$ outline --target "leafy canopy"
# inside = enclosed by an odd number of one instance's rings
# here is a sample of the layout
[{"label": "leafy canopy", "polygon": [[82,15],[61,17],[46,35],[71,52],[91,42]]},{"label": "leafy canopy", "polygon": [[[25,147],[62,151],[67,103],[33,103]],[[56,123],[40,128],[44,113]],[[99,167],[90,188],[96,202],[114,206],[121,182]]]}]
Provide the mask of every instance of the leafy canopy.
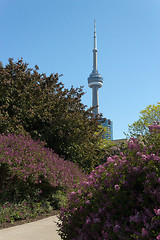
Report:
[{"label": "leafy canopy", "polygon": [[148,126],[154,123],[155,122],[159,122],[160,120],[160,102],[159,102],[155,105],[150,105],[145,108],[145,109],[140,112],[140,116],[138,121],[136,121],[131,125],[129,125],[129,135],[137,137],[139,135],[146,135],[144,134],[148,133]]},{"label": "leafy canopy", "polygon": [[102,153],[98,143],[102,136],[94,134],[96,133],[99,123],[97,118],[94,119],[92,113],[92,108],[86,109],[86,106],[81,102],[81,98],[84,94],[82,87],[78,88],[71,87],[71,89],[66,89],[63,84],[59,81],[59,77],[57,73],[46,77],[46,74],[40,74],[36,65],[34,70],[29,68],[27,64],[21,59],[16,62],[9,58],[9,63],[4,67],[0,63],[0,133],[13,133],[30,134],[33,139],[39,139],[46,142],[48,147],[52,148],[57,153],[64,156],[67,159],[78,163],[82,167],[89,170],[96,164]]}]

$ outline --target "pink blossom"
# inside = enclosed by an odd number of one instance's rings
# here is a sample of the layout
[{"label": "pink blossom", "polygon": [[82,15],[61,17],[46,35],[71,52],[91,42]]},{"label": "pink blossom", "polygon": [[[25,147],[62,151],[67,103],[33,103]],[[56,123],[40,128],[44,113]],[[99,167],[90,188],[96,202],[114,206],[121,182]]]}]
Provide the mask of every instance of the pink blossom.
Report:
[{"label": "pink blossom", "polygon": [[114,160],[116,159],[111,158],[113,157],[109,157],[108,156],[107,161],[111,163],[116,161]]},{"label": "pink blossom", "polygon": [[160,209],[154,209],[155,214],[159,216],[160,216]]},{"label": "pink blossom", "polygon": [[108,233],[103,230],[102,233],[105,240],[109,239],[108,238]]},{"label": "pink blossom", "polygon": [[115,185],[114,187],[116,191],[120,190],[120,186],[119,185]]},{"label": "pink blossom", "polygon": [[94,218],[93,221],[95,223],[101,222],[100,218]]},{"label": "pink blossom", "polygon": [[87,225],[91,223],[91,221],[90,217],[87,216],[86,221],[86,223]]},{"label": "pink blossom", "polygon": [[113,228],[114,232],[117,233],[120,229],[120,228],[119,224],[116,224]]},{"label": "pink blossom", "polygon": [[158,240],[160,240],[160,234],[155,238]]},{"label": "pink blossom", "polygon": [[142,157],[142,160],[146,160],[147,158],[147,156],[145,155],[140,156]]},{"label": "pink blossom", "polygon": [[76,193],[77,192],[72,192],[71,191],[70,196],[74,196]]},{"label": "pink blossom", "polygon": [[138,166],[134,167],[133,166],[133,170],[136,172],[138,172],[139,168]]},{"label": "pink blossom", "polygon": [[155,121],[153,124],[149,126],[149,129],[150,133],[154,132],[155,131],[159,132],[160,131],[160,127],[159,122],[156,123]]},{"label": "pink blossom", "polygon": [[148,231],[144,228],[142,228],[142,237],[148,236]]}]

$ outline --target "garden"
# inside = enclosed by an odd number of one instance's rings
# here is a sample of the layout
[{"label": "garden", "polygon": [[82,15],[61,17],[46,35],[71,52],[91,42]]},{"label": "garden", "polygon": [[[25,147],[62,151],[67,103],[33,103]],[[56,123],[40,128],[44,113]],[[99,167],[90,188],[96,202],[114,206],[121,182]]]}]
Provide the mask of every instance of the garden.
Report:
[{"label": "garden", "polygon": [[0,223],[2,227],[24,221],[31,221],[37,217],[58,213],[59,219],[59,234],[63,240],[86,240],[147,239],[160,240],[160,123],[159,102],[156,107],[149,106],[149,112],[154,118],[147,119],[142,117],[130,127],[132,136],[126,141],[116,144],[104,140],[103,135],[104,129],[99,126],[99,117],[93,118],[92,108],[87,109],[81,102],[81,98],[84,94],[81,88],[67,90],[59,80],[58,74],[52,74],[48,77],[44,74],[40,74],[37,65],[34,70],[29,68],[27,64],[21,59],[16,62],[9,58],[9,63],[4,67],[0,63],[0,195]]}]

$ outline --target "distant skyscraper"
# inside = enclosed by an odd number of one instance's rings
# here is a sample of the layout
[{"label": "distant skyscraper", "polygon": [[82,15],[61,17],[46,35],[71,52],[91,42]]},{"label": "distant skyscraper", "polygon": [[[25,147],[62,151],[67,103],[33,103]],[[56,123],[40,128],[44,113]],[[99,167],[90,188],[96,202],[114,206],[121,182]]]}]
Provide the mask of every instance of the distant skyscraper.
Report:
[{"label": "distant skyscraper", "polygon": [[113,140],[113,123],[110,119],[102,118],[102,121],[104,121],[102,124],[103,127],[106,127],[107,131],[104,135],[104,139],[105,138],[109,140]]},{"label": "distant skyscraper", "polygon": [[[103,80],[102,76],[98,73],[97,66],[97,45],[96,32],[96,28],[95,19],[94,22],[94,41],[93,58],[93,68],[92,72],[88,78],[88,85],[91,89],[92,87],[92,107],[95,107],[93,112],[93,116],[99,115],[99,106],[98,93],[98,89],[102,87],[103,85]],[[109,140],[113,140],[113,122],[109,119],[104,118],[100,120],[101,125],[107,128],[107,133],[103,136]],[[104,123],[101,123],[102,122]]]},{"label": "distant skyscraper", "polygon": [[94,117],[99,114],[99,108],[98,93],[98,89],[102,87],[103,85],[103,79],[99,73],[98,74],[97,65],[97,47],[96,30],[96,25],[94,20],[94,41],[93,58],[93,68],[92,72],[89,77],[88,80],[88,85],[91,89],[92,87],[92,107],[96,107],[93,113]]}]

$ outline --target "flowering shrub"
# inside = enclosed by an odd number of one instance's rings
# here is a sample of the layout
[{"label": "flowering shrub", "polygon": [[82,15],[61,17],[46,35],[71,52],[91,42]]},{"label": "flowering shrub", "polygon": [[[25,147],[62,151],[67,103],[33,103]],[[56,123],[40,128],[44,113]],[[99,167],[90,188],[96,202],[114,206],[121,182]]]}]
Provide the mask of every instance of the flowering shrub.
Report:
[{"label": "flowering shrub", "polygon": [[160,132],[160,126],[158,121],[158,123],[154,122],[153,124],[149,126],[149,131],[150,133],[155,132]]},{"label": "flowering shrub", "polygon": [[126,143],[123,144],[123,153],[120,148],[114,148],[117,154],[107,158],[106,162],[99,166],[89,175],[87,179],[80,184],[77,185],[77,190],[70,193],[68,202],[64,208],[62,208],[59,220],[62,221],[59,225],[59,234],[62,239],[73,240],[83,240],[94,239],[98,240],[133,239],[160,239],[160,137],[159,124],[154,124],[148,129],[152,129],[148,135],[144,138],[138,139],[132,138]]},{"label": "flowering shrub", "polygon": [[3,206],[6,202],[15,203],[23,202],[25,200],[28,202],[40,202],[49,201],[53,207],[57,208],[61,199],[62,201],[62,194],[71,190],[74,186],[74,185],[85,177],[84,173],[80,170],[78,166],[73,163],[66,161],[51,150],[44,147],[42,142],[32,140],[30,136],[25,136],[12,134],[6,135],[2,134],[0,137],[0,205]]}]

